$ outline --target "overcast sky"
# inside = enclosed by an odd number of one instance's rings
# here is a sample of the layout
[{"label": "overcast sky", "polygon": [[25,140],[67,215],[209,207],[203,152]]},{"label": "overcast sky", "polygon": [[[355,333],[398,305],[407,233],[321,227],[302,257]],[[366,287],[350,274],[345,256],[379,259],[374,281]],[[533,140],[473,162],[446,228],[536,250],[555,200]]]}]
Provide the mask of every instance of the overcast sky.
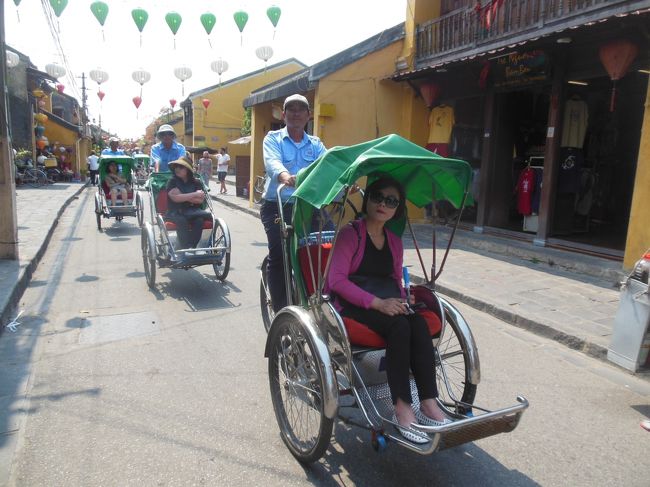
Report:
[{"label": "overcast sky", "polygon": [[[256,47],[270,45],[274,52],[269,65],[293,57],[308,65],[314,64],[383,30],[405,21],[406,0],[279,0],[275,1],[199,0],[105,0],[110,9],[103,30],[89,8],[93,0],[68,0],[68,5],[53,25],[71,71],[59,81],[66,86],[65,92],[80,99],[81,74],[100,68],[109,74],[109,80],[100,86],[106,94],[101,104],[97,95],[98,85],[87,78],[89,116],[97,120],[101,112],[102,127],[123,137],[138,137],[163,107],[168,107],[170,98],[182,101],[181,82],[173,75],[174,68],[186,65],[192,70],[192,77],[185,82],[184,95],[217,83],[219,77],[210,68],[211,62],[220,57],[229,63],[229,70],[221,76],[224,81],[264,67],[264,63],[255,56]],[[5,0],[6,43],[25,54],[44,72],[45,65],[52,62],[64,64],[47,22],[43,4],[50,10],[49,0],[23,0],[17,9],[13,0]],[[142,68],[151,74],[151,80],[143,86],[142,104],[137,112],[131,99],[140,94],[140,85],[132,80],[132,72]],[[143,30],[140,48],[140,34],[131,16],[133,8],[144,8],[150,16]],[[250,16],[243,32],[243,46],[240,45],[240,34],[233,19],[233,12],[244,9]],[[167,12],[178,12],[183,19],[176,36],[176,50],[173,35],[165,20]],[[200,14],[212,12],[218,19],[209,38],[200,22]],[[265,12],[272,5],[280,6],[282,13],[273,40],[273,27]],[[74,89],[71,76],[75,77],[78,90]]]}]

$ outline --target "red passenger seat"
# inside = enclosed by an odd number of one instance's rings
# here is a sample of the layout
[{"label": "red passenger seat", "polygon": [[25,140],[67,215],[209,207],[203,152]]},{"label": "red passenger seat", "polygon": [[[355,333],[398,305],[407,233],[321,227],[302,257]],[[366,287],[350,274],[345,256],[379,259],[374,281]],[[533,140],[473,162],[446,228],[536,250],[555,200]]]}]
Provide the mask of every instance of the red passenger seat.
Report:
[{"label": "red passenger seat", "polygon": [[[308,296],[314,293],[314,280],[318,281],[318,267],[319,244],[310,244],[298,248],[298,259]],[[386,344],[382,337],[364,325],[350,318],[343,317],[343,321],[347,331],[351,345],[378,348],[385,348]],[[431,336],[435,336],[440,333],[442,326],[439,316],[429,309],[417,310],[424,318],[427,323]],[[412,290],[417,302],[424,302],[429,307],[434,305],[431,291],[415,285]],[[320,274],[324,274],[329,255],[332,247],[332,243],[320,243],[321,250]],[[314,278],[312,278],[312,268],[314,273]]]},{"label": "red passenger seat", "polygon": [[[158,193],[155,204],[157,213],[163,216],[163,218],[165,221],[165,228],[169,231],[174,231],[178,228],[175,223],[171,221],[168,221],[164,218],[167,211],[168,197],[166,189],[161,189]],[[213,229],[212,219],[204,219],[203,224],[203,229]]]},{"label": "red passenger seat", "polygon": [[[102,184],[102,188],[104,192],[106,199],[109,200],[111,199],[110,189],[105,181],[103,181]],[[134,196],[133,191],[132,189],[131,189],[127,191],[127,197],[132,200]],[[117,201],[121,201],[121,193],[119,190],[117,193]]]}]

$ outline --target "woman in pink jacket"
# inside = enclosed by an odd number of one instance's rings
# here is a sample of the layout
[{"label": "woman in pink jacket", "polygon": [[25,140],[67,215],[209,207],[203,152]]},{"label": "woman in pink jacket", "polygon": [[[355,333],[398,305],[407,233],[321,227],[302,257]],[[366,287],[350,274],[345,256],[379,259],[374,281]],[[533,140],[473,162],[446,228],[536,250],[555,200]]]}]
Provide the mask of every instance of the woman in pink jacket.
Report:
[{"label": "woman in pink jacket", "polygon": [[[368,187],[364,196],[362,211],[365,216],[342,229],[336,243],[327,282],[329,291],[336,297],[335,305],[343,317],[349,317],[364,325],[381,336],[386,342],[386,371],[395,411],[395,421],[401,426],[398,430],[404,438],[416,443],[427,443],[428,439],[408,427],[412,423],[438,426],[449,422],[435,400],[437,396],[434,351],[427,324],[422,316],[412,312],[406,300],[406,294],[401,282],[403,258],[403,246],[400,238],[385,227],[386,222],[394,218],[401,218],[405,212],[405,193],[400,183],[389,177],[380,177]],[[414,374],[421,406],[418,410],[413,410],[409,379],[409,368]],[[369,282],[383,282],[381,294],[401,297],[381,297],[367,291],[373,287]],[[394,285],[394,289],[386,294],[385,289]]]}]

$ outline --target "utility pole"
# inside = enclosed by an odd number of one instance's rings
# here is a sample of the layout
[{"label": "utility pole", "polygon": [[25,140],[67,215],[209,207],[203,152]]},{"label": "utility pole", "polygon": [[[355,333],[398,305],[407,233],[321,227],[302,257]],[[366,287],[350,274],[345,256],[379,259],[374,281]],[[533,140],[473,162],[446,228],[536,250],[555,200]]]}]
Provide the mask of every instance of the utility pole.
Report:
[{"label": "utility pole", "polygon": [[85,136],[88,132],[87,131],[88,116],[87,99],[87,92],[86,94],[87,89],[85,85],[85,73],[82,73],[81,77],[82,81],[82,108],[84,115],[83,119],[84,133]]},{"label": "utility pole", "polygon": [[5,2],[1,1],[0,6],[0,75],[0,122],[0,259],[19,260],[15,185],[13,166],[13,153],[11,144],[9,120],[8,114],[6,52],[4,20],[4,8]]}]

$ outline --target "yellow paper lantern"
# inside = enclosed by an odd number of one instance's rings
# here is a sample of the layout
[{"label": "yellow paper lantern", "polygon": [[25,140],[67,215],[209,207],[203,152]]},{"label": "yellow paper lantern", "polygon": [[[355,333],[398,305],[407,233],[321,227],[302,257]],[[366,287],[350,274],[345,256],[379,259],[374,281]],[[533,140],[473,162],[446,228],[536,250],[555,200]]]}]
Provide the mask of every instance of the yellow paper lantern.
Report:
[{"label": "yellow paper lantern", "polygon": [[34,117],[38,122],[43,123],[47,121],[48,119],[47,115],[46,115],[42,113],[38,113],[34,115]]},{"label": "yellow paper lantern", "polygon": [[42,90],[38,88],[36,90],[35,88],[32,92],[35,97],[40,98],[45,96],[45,92]]}]

